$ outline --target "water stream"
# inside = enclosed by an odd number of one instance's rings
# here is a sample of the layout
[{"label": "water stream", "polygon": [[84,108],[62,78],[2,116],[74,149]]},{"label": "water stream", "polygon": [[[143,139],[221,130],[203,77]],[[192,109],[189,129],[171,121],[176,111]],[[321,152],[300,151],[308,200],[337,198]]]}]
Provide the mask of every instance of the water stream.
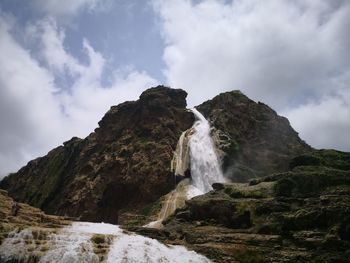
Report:
[{"label": "water stream", "polygon": [[0,248],[0,262],[32,262],[49,263],[53,262],[68,263],[79,263],[83,262],[90,263],[100,262],[115,263],[137,263],[141,262],[150,263],[156,262],[173,263],[199,262],[206,263],[211,262],[207,258],[194,252],[188,250],[182,246],[167,246],[161,243],[156,240],[131,233],[126,233],[116,225],[100,223],[78,222],[74,222],[71,226],[61,229],[56,232],[41,233],[42,237],[38,237],[34,229],[25,229],[19,232],[10,233],[9,237],[5,239]]}]

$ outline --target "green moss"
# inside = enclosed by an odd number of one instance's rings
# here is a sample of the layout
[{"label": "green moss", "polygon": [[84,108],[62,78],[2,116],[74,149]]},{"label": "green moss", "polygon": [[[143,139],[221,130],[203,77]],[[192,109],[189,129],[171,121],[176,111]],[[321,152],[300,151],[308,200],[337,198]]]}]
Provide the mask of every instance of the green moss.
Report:
[{"label": "green moss", "polygon": [[324,167],[300,167],[292,172],[284,173],[278,180],[274,187],[274,192],[276,196],[311,196],[316,195],[330,187],[333,187],[343,185],[350,185],[350,172]]},{"label": "green moss", "polygon": [[294,158],[291,162],[290,164],[290,168],[293,169],[294,167],[301,166],[310,166],[308,165],[314,166],[321,165],[322,163],[322,159],[318,156],[310,155],[306,154]]},{"label": "green moss", "polygon": [[261,191],[259,190],[242,190],[232,187],[228,187],[224,190],[226,194],[233,198],[263,198],[267,196]]},{"label": "green moss", "polygon": [[255,251],[250,250],[246,249],[248,250],[237,250],[235,253],[235,257],[239,262],[244,263],[260,263],[265,262],[265,261],[262,255]]},{"label": "green moss", "polygon": [[126,225],[127,227],[136,226],[140,226],[140,221],[136,219],[133,219],[128,221],[127,220]]},{"label": "green moss", "polygon": [[139,212],[141,215],[148,216],[154,215],[158,213],[161,209],[162,208],[162,204],[161,199],[159,199],[154,202],[149,204],[142,208]]},{"label": "green moss", "polygon": [[252,225],[255,221],[256,217],[256,206],[255,202],[247,201],[244,202],[241,202],[237,203],[236,207],[236,211],[238,214],[242,214],[242,215],[247,213],[248,211],[249,213]]},{"label": "green moss", "polygon": [[322,166],[329,167],[342,170],[350,170],[350,153],[343,152],[335,150],[315,150],[310,153],[298,156],[293,159],[290,163],[290,168],[292,169],[299,166]]}]

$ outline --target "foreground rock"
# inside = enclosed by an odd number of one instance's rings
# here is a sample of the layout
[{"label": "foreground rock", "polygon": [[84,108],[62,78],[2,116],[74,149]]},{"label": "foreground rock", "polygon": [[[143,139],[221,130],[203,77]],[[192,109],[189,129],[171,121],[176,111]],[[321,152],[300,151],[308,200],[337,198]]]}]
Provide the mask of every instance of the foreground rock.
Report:
[{"label": "foreground rock", "polygon": [[[46,238],[49,234],[57,232],[60,229],[68,225],[72,222],[69,218],[47,215],[39,209],[35,208],[23,203],[16,203],[13,199],[9,197],[6,191],[0,189],[0,262],[6,262],[12,258],[5,258],[5,253],[16,245],[12,244],[8,247],[4,247],[4,241],[8,238],[14,238],[22,232],[24,237],[27,232],[27,237],[29,236],[34,237],[34,240],[39,244],[43,244],[42,250],[32,253],[26,253],[30,250],[32,240],[29,240],[27,248],[26,243],[22,244],[17,239],[15,243],[16,243],[22,251],[19,257],[23,256],[22,260],[25,262],[37,262],[38,258],[47,250],[45,243]],[[13,207],[17,207],[15,214]],[[17,262],[14,258],[13,261],[8,262]],[[18,262],[23,262],[19,260]]]},{"label": "foreground rock", "polygon": [[162,223],[166,226],[162,230],[142,228],[133,228],[134,231],[159,239],[170,244],[181,244],[202,253],[217,262],[350,262],[350,153],[343,153],[332,150],[322,150],[295,158],[291,164],[293,169],[287,172],[276,174],[244,184],[215,184],[212,192],[189,200],[185,208],[177,211],[175,215]]},{"label": "foreground rock", "polygon": [[[170,169],[174,151],[181,133],[193,125],[194,115],[186,110],[186,92],[160,86],[143,92],[138,101],[126,102],[111,108],[99,123],[99,127],[85,139],[74,138],[49,152],[46,156],[33,160],[16,173],[10,175],[0,182],[0,188],[7,190],[14,199],[35,206],[51,214],[74,216],[86,221],[100,221],[127,224],[142,224],[149,215],[159,208],[158,198],[171,191],[175,186],[175,178]],[[238,182],[245,182],[252,178],[257,178],[272,172],[287,171],[289,161],[294,157],[311,150],[298,136],[289,124],[288,120],[279,116],[265,104],[253,102],[239,91],[222,93],[213,99],[202,104],[197,108],[210,120],[215,128],[213,132],[224,166],[224,171],[229,178]]]}]

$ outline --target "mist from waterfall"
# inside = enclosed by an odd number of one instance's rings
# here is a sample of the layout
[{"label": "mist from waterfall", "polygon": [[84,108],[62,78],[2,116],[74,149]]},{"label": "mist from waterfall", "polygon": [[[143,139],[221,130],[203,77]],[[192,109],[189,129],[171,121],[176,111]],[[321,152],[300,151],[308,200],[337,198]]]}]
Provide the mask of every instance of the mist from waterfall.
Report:
[{"label": "mist from waterfall", "polygon": [[204,193],[208,192],[213,189],[212,184],[216,182],[224,182],[225,180],[222,172],[220,163],[215,149],[215,145],[211,137],[210,130],[211,132],[210,124],[205,118],[195,107],[192,111],[196,117],[196,121],[192,127],[193,133],[190,138],[189,144],[190,152],[190,167],[192,180],[192,184],[197,188]]}]

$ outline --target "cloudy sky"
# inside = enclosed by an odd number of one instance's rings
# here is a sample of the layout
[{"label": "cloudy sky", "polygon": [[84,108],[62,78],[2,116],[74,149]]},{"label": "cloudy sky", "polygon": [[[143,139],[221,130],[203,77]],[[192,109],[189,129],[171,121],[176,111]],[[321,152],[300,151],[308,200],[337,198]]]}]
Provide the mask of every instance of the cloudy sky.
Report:
[{"label": "cloudy sky", "polygon": [[189,94],[188,103],[193,106],[222,92],[238,89],[256,101],[263,101],[272,107],[280,114],[288,117],[292,125],[308,143],[317,148],[334,148],[350,151],[350,51],[350,1],[332,0],[203,0],[151,0],[147,1],[131,0],[76,0],[72,1],[50,0],[0,0],[0,177],[17,169],[28,161],[39,156],[73,136],[85,137],[97,126],[97,122],[110,107],[126,100],[135,100],[144,89],[159,84],[187,90]]}]

